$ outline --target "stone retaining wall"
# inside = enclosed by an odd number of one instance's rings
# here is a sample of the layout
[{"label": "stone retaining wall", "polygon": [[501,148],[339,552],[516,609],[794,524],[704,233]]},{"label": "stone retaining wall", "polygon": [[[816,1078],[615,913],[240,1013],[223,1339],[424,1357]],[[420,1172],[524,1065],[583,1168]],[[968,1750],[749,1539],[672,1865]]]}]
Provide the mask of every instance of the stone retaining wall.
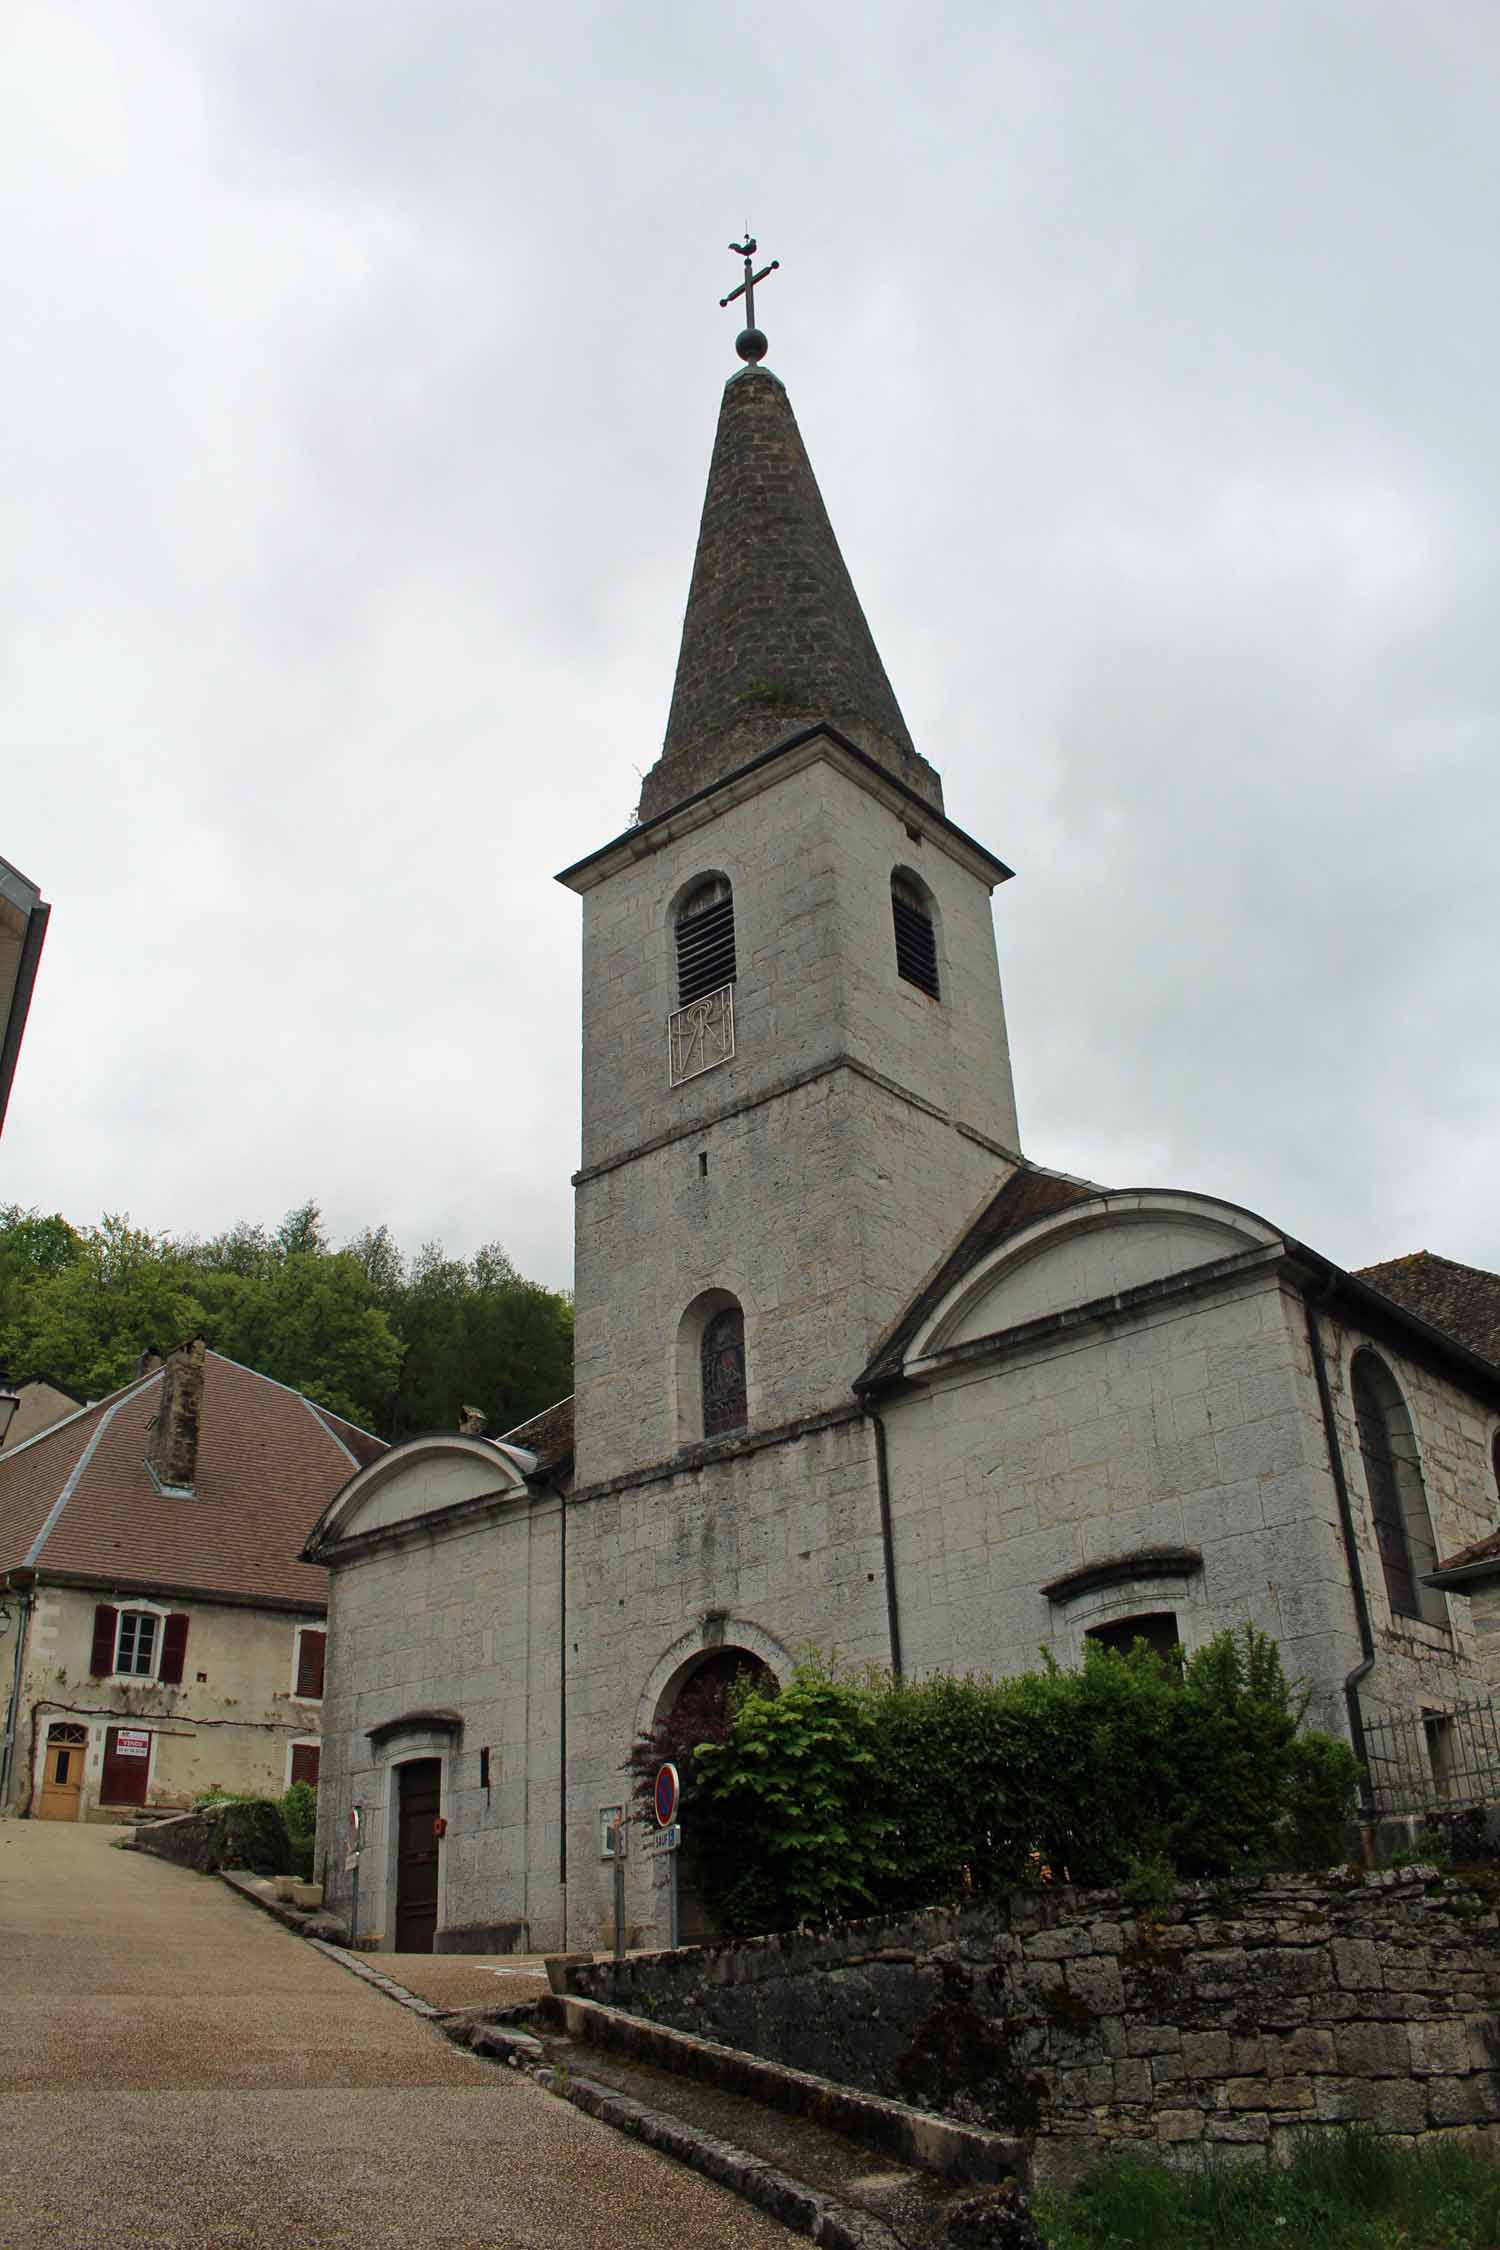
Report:
[{"label": "stone retaining wall", "polygon": [[1164,1917],[1139,1919],[1116,1892],[1029,1891],[1004,1902],[574,1968],[568,1982],[577,1993],[798,2068],[1032,2141],[1037,2179],[1070,2181],[1120,2144],[1284,2156],[1298,2130],[1358,2121],[1398,2139],[1500,2125],[1500,1920],[1490,1899],[1426,1868],[1182,1887]]}]

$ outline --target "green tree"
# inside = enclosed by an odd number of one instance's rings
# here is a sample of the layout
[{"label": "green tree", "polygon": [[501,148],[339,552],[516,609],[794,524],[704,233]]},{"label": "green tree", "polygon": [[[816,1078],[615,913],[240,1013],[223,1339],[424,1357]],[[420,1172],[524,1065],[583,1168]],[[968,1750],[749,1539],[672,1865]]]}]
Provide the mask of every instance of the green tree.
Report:
[{"label": "green tree", "polygon": [[142,1351],[160,1349],[203,1329],[205,1317],[193,1267],[166,1238],[132,1227],[127,1216],[106,1214],[99,1224],[77,1234],[77,1254],[36,1273],[10,1314],[3,1347],[17,1375],[50,1375],[98,1398],[117,1388],[134,1376]]},{"label": "green tree", "polygon": [[810,1656],[779,1693],[749,1692],[738,1704],[725,1740],[698,1745],[692,1761],[692,1810],[699,1877],[727,1932],[822,1921],[871,1909],[892,1869],[888,1847],[893,1825],[878,1771],[878,1695],[867,1683],[840,1675],[832,1665]]},{"label": "green tree", "polygon": [[521,1278],[499,1244],[486,1245],[468,1263],[448,1257],[439,1243],[428,1243],[418,1252],[393,1316],[406,1346],[395,1416],[395,1434],[455,1427],[461,1406],[472,1405],[484,1412],[491,1433],[499,1434],[567,1395],[572,1383],[572,1308],[569,1299]]}]

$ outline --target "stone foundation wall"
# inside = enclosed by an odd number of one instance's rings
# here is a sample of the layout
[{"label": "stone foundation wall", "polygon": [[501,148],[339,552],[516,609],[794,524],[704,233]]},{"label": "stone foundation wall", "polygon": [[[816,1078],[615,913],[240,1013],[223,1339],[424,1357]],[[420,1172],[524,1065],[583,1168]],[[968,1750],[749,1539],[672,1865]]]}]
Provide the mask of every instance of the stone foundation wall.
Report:
[{"label": "stone foundation wall", "polygon": [[1037,2179],[1071,2181],[1121,2144],[1285,2157],[1297,2131],[1358,2121],[1398,2139],[1500,2125],[1500,1921],[1491,1900],[1426,1868],[1182,1887],[1164,1918],[1140,1920],[1116,1893],[1036,1892],[995,1904],[578,1968],[569,1981],[578,1993],[808,2071],[1032,2141]]}]

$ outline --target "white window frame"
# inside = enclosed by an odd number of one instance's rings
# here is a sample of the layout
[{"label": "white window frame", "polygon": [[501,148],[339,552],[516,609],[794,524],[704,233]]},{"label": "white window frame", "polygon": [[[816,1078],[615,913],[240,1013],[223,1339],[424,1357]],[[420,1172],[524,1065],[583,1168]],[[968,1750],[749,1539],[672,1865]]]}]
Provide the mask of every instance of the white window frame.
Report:
[{"label": "white window frame", "polygon": [[289,1694],[290,1699],[304,1705],[320,1708],[324,1697],[315,1697],[300,1693],[298,1686],[301,1670],[301,1649],[303,1636],[311,1631],[321,1634],[324,1640],[324,1687],[326,1695],[326,1676],[328,1645],[328,1630],[326,1620],[321,1622],[310,1621],[295,1628]]},{"label": "white window frame", "polygon": [[[110,1678],[131,1684],[146,1685],[156,1682],[159,1677],[165,1638],[165,1624],[171,1613],[167,1607],[153,1602],[137,1600],[117,1605],[113,1662]],[[156,1620],[157,1629],[154,1636],[150,1671],[122,1670],[120,1666],[120,1647],[126,1617],[147,1614]]]}]

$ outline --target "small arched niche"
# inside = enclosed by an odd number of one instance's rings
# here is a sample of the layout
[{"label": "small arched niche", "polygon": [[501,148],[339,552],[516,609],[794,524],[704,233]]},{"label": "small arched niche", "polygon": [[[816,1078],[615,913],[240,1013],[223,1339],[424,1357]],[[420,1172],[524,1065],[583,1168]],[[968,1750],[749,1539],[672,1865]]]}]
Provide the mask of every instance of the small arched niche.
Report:
[{"label": "small arched niche", "polygon": [[739,1299],[725,1289],[710,1289],[699,1294],[686,1309],[679,1324],[676,1375],[679,1445],[710,1443],[742,1434],[748,1426],[748,1384],[744,1314]]}]

